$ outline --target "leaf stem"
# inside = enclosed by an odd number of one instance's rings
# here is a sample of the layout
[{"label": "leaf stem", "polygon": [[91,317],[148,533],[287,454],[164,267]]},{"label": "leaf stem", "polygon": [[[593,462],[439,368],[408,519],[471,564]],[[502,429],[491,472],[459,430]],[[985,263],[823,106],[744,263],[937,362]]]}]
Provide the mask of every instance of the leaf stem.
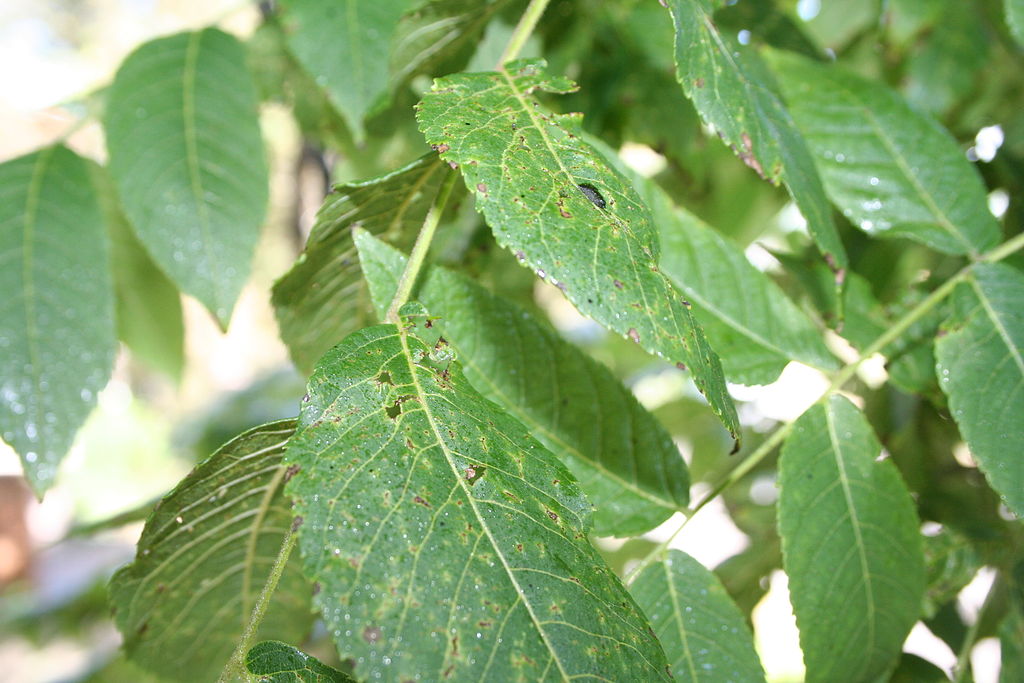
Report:
[{"label": "leaf stem", "polygon": [[984,615],[996,595],[1000,577],[997,575],[990,586],[985,598],[979,609],[974,622],[970,624],[960,649],[955,666],[953,683],[962,683],[970,679],[970,654],[976,642]]},{"label": "leaf stem", "polygon": [[453,188],[458,175],[449,170],[425,218],[405,268],[401,276],[393,299],[387,311],[386,320],[395,324],[400,324],[398,313],[401,307],[408,301],[431,244],[433,237]]},{"label": "leaf stem", "polygon": [[270,599],[276,588],[298,537],[295,531],[300,520],[296,519],[287,532],[277,557],[265,584],[258,598],[244,632],[233,654],[218,679],[218,683],[229,683],[236,680],[246,680],[245,665],[245,656],[254,644],[258,629],[268,608]]},{"label": "leaf stem", "polygon": [[550,0],[532,0],[524,12],[513,32],[497,64],[497,70],[503,70],[505,63],[516,58],[535,29]]}]

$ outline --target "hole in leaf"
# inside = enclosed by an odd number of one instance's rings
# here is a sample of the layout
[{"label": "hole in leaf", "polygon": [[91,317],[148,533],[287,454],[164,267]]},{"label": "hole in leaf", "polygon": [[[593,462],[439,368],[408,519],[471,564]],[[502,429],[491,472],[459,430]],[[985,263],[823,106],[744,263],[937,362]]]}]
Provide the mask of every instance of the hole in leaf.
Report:
[{"label": "hole in leaf", "polygon": [[483,477],[486,471],[485,467],[477,465],[478,466],[471,466],[466,468],[465,473],[467,482],[471,485],[474,485],[477,481]]}]

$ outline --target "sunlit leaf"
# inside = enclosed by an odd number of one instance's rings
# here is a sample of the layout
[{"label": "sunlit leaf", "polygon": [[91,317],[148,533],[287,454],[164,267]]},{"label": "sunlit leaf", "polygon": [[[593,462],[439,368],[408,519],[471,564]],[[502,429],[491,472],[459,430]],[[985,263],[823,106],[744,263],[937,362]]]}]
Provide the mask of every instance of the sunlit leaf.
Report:
[{"label": "sunlit leaf", "polygon": [[63,146],[56,146],[0,164],[0,391],[0,435],[20,455],[28,481],[39,496],[52,485],[58,465],[71,446],[76,433],[96,403],[96,395],[109,378],[116,349],[113,287],[109,271],[109,244],[90,164]]},{"label": "sunlit leaf", "polygon": [[813,150],[830,198],[855,225],[872,235],[911,238],[946,253],[975,255],[995,245],[999,239],[999,228],[988,209],[985,190],[977,171],[971,166],[953,138],[934,121],[910,108],[897,94],[878,84],[832,66],[815,63],[789,54],[776,53],[773,61],[795,118]]},{"label": "sunlit leaf", "polygon": [[252,647],[246,655],[245,662],[248,672],[254,676],[253,680],[262,683],[350,683],[353,679],[341,672],[322,663],[313,657],[287,644],[277,641],[263,641]]},{"label": "sunlit leaf", "polygon": [[557,286],[581,312],[671,362],[685,365],[717,414],[734,435],[739,434],[735,408],[727,392],[720,364],[679,292],[658,269],[659,243],[648,211],[628,181],[605,163],[599,153],[580,139],[580,116],[548,114],[531,95],[536,91],[567,93],[575,87],[568,79],[547,76],[542,60],[521,60],[507,65],[508,71],[457,75],[437,80],[419,105],[417,116],[425,136],[447,162],[458,164],[466,184],[500,244]]},{"label": "sunlit leaf", "polygon": [[1024,276],[1018,270],[1003,264],[978,264],[967,282],[958,286],[954,296],[955,312],[945,326],[947,332],[936,339],[937,370],[940,386],[949,398],[950,410],[973,455],[992,486],[1019,517],[1024,517],[1024,431],[1022,424],[1024,407]]},{"label": "sunlit leaf", "polygon": [[[162,500],[147,522],[134,562],[118,571],[110,585],[111,601],[128,656],[141,666],[168,679],[180,681],[214,681],[232,654],[274,563],[293,516],[282,490],[287,473],[281,459],[285,444],[294,431],[294,419],[256,427],[223,446],[199,466]],[[296,562],[285,569],[260,629],[261,636],[301,641],[310,624],[308,589]]]},{"label": "sunlit leaf", "polygon": [[272,297],[282,338],[300,370],[308,374],[319,357],[348,334],[367,323],[363,311],[369,303],[351,236],[351,227],[356,225],[387,240],[403,244],[410,241],[421,224],[442,180],[445,166],[433,153],[383,176],[336,186],[320,210],[304,251],[290,271],[275,284]]},{"label": "sunlit leaf", "polygon": [[153,258],[181,290],[198,298],[225,328],[247,275],[263,219],[268,195],[268,176],[259,126],[255,88],[246,64],[245,49],[234,37],[212,28],[197,32],[183,33],[145,43],[123,62],[109,91],[104,126],[110,158],[109,167],[127,217]]},{"label": "sunlit leaf", "polygon": [[[410,321],[401,328],[384,324],[358,331],[323,356],[311,379],[297,434],[289,444],[288,459],[301,469],[286,487],[304,521],[299,533],[305,573],[315,584],[314,599],[342,657],[355,659],[357,677],[376,680],[568,680],[573,677],[602,677],[612,680],[666,680],[664,656],[639,609],[587,540],[590,508],[569,472],[521,424],[471,389],[451,348],[439,340],[431,346],[412,334]],[[431,332],[419,316],[421,333]]]},{"label": "sunlit leaf", "polygon": [[676,28],[675,53],[679,83],[702,117],[749,167],[773,183],[783,182],[807,222],[810,233],[832,266],[846,266],[846,255],[831,216],[831,211],[813,160],[785,105],[774,91],[771,76],[753,51],[740,45],[732,36],[719,31],[712,20],[712,12],[724,3],[714,0],[670,0],[668,4]]},{"label": "sunlit leaf", "polygon": [[780,497],[778,503],[778,522],[791,598],[799,629],[808,682],[823,681],[834,683],[874,680],[894,667],[904,638],[919,616],[924,588],[924,566],[918,520],[908,491],[892,462],[877,460],[882,449],[864,416],[845,397],[833,396],[823,405],[816,405],[798,419],[784,445],[780,460]]},{"label": "sunlit leaf", "polygon": [[[595,362],[525,311],[493,294],[467,278],[436,266],[420,278],[416,297],[436,319],[433,324],[455,350],[468,379],[486,398],[496,402],[523,423],[539,441],[564,461],[595,508],[594,529],[598,536],[626,536],[646,532],[689,504],[689,477],[686,465],[669,434],[605,367]],[[379,310],[387,309],[407,260],[405,256],[361,231],[355,238],[361,261]]]},{"label": "sunlit leaf", "polygon": [[676,681],[706,681],[710,683],[724,681],[746,682],[765,681],[764,673],[754,648],[753,638],[745,619],[715,575],[690,556],[672,549],[662,560],[647,567],[631,584],[631,592],[648,617],[666,652]]}]

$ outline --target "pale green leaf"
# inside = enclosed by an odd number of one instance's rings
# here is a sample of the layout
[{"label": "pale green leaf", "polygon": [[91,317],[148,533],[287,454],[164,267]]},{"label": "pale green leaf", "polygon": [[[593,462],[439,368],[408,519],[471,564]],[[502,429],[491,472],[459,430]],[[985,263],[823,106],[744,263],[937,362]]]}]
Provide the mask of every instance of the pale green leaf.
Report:
[{"label": "pale green leaf", "polygon": [[1021,46],[1024,46],[1024,0],[1004,0],[1005,6],[1006,20],[1011,32]]},{"label": "pale green leaf", "polygon": [[675,55],[678,81],[702,117],[749,167],[773,183],[783,182],[807,222],[810,233],[830,264],[839,267],[846,265],[846,255],[832,219],[830,207],[812,158],[786,107],[773,89],[770,75],[751,48],[742,46],[731,36],[719,31],[712,20],[712,14],[722,3],[715,0],[672,0],[668,3],[675,26]]},{"label": "pale green leaf", "polygon": [[834,66],[818,64],[789,54],[776,53],[773,60],[794,116],[812,147],[830,198],[854,224],[871,235],[912,238],[945,253],[977,255],[999,242],[999,229],[987,206],[985,188],[977,171],[968,162],[952,137],[933,120],[911,109],[900,96],[877,83],[846,72]]},{"label": "pale green leaf", "polygon": [[366,323],[363,312],[369,303],[350,230],[356,225],[371,233],[398,244],[409,243],[422,223],[443,178],[445,165],[432,153],[384,176],[336,186],[320,209],[303,253],[290,271],[275,283],[272,296],[281,336],[298,368],[307,375],[322,354],[350,333]]},{"label": "pale green leaf", "polygon": [[[128,656],[139,665],[172,681],[214,681],[234,650],[275,561],[293,518],[282,489],[287,473],[281,458],[287,440],[294,432],[294,419],[256,427],[226,444],[195,469],[161,501],[148,520],[139,544],[135,561],[117,572],[111,581],[110,590],[116,624],[123,635]],[[295,562],[285,568],[259,632],[262,636],[301,641],[311,622],[308,597],[309,587]]]},{"label": "pale green leaf", "polygon": [[225,327],[248,272],[264,215],[268,194],[268,176],[259,126],[255,88],[247,67],[244,48],[234,37],[213,28],[154,40],[138,48],[122,64],[109,91],[104,124],[110,158],[110,172],[119,191],[123,208],[139,237],[159,265],[183,291],[199,299]]},{"label": "pale green leaf", "polygon": [[575,88],[567,79],[547,76],[541,60],[521,60],[507,65],[508,71],[456,75],[437,80],[418,108],[417,117],[424,135],[445,160],[458,165],[468,188],[499,242],[542,277],[549,278],[581,312],[672,363],[686,365],[717,415],[735,436],[739,434],[735,408],[727,392],[720,363],[680,293],[658,269],[659,243],[648,211],[629,182],[605,163],[598,151],[580,139],[580,115],[554,115],[543,109],[531,94],[537,90],[562,94]]},{"label": "pale green leaf", "polygon": [[946,333],[936,339],[937,372],[940,386],[949,398],[950,410],[973,455],[993,488],[1019,517],[1024,516],[1024,415],[1024,275],[1010,266],[1002,264],[978,264],[966,283],[958,286],[954,299],[957,312],[946,324]]},{"label": "pale green leaf", "polygon": [[249,673],[253,675],[251,680],[263,683],[349,683],[353,680],[343,673],[322,663],[313,657],[287,644],[277,641],[263,641],[252,647],[246,655],[245,663]]},{"label": "pale green leaf", "polygon": [[648,617],[666,652],[676,681],[719,683],[748,683],[766,680],[754,647],[752,635],[744,617],[715,575],[690,556],[677,550],[670,550],[662,560],[647,567],[631,584],[631,592]]},{"label": "pale green leaf", "polygon": [[0,435],[20,455],[28,481],[39,497],[50,487],[57,472],[57,465],[71,446],[76,433],[96,403],[96,395],[109,378],[116,349],[113,287],[109,271],[109,244],[90,164],[64,147],[56,146],[0,164],[0,391]]},{"label": "pale green leaf", "polygon": [[[499,404],[530,429],[534,436],[564,461],[595,508],[594,529],[597,536],[630,536],[650,530],[689,503],[689,473],[676,445],[662,426],[605,367],[595,362],[527,312],[493,294],[467,278],[435,266],[420,277],[416,297],[436,319],[433,324],[453,347],[469,380],[485,397]],[[400,253],[361,231],[355,238],[364,270],[379,310],[386,310],[408,259]]]},{"label": "pale green leaf", "polygon": [[920,613],[924,587],[924,563],[918,520],[908,491],[892,462],[877,460],[882,448],[865,418],[845,397],[833,396],[823,405],[814,406],[798,419],[784,445],[780,460],[780,497],[778,503],[778,521],[791,599],[800,633],[808,682],[825,681],[836,683],[874,680],[894,668],[904,639]]},{"label": "pale green leaf", "polygon": [[284,0],[284,20],[290,48],[300,63],[325,91],[345,120],[358,143],[365,138],[364,118],[384,100],[389,88],[388,47],[397,31],[401,17],[413,4],[413,0]]},{"label": "pale green leaf", "polygon": [[398,327],[380,324],[354,333],[322,358],[310,381],[298,432],[289,445],[288,459],[301,469],[286,487],[304,521],[298,532],[306,576],[317,584],[314,598],[342,658],[354,658],[358,678],[377,680],[567,681],[572,677],[601,677],[612,680],[666,680],[664,656],[639,609],[587,540],[590,507],[569,472],[520,423],[474,391],[448,345],[423,343],[411,330],[417,320],[420,333],[430,333],[423,316]]},{"label": "pale green leaf", "polygon": [[740,248],[716,232],[695,216],[675,205],[665,192],[652,182],[644,180],[638,187],[650,207],[659,231],[662,247],[661,268],[694,305],[693,313],[721,358],[728,378],[732,381],[745,384],[766,384],[774,381],[788,362],[794,360],[825,370],[837,369],[838,364],[822,341],[821,331],[782,291],[768,276],[751,265]]}]

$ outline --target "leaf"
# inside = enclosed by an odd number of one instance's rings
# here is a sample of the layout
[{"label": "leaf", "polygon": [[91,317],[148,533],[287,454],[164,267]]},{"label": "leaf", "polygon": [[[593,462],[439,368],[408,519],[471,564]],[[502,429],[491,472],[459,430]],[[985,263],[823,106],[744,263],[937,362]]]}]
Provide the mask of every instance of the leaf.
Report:
[{"label": "leaf", "polygon": [[357,678],[392,680],[567,680],[571,677],[604,677],[611,680],[666,680],[664,656],[638,608],[587,540],[589,506],[568,471],[522,425],[473,390],[446,344],[428,345],[412,334],[409,326],[380,325],[357,331],[323,357],[311,379],[297,434],[289,444],[288,457],[300,470],[286,488],[304,522],[298,533],[306,575],[319,588],[314,597],[342,658],[354,658]]},{"label": "leaf", "polygon": [[184,292],[195,296],[212,312],[224,328],[247,276],[268,200],[268,178],[258,119],[256,94],[243,47],[234,37],[213,28],[154,40],[138,48],[122,64],[110,89],[104,124],[110,158],[109,170],[119,191],[124,212],[156,262]]},{"label": "leaf", "polygon": [[671,0],[668,4],[675,26],[675,53],[678,81],[703,118],[748,166],[775,185],[782,181],[808,224],[809,231],[831,267],[846,267],[847,258],[831,216],[831,211],[811,156],[789,113],[773,88],[771,77],[755,53],[739,44],[730,36],[718,31],[712,20],[712,13],[720,3],[713,0]]},{"label": "leaf", "polygon": [[924,589],[923,551],[913,502],[892,461],[878,461],[881,447],[864,417],[847,399],[833,395],[825,405],[815,405],[798,419],[783,448],[780,460],[779,530],[783,545],[783,557],[809,681],[873,681],[895,666],[903,640],[919,616]]},{"label": "leaf", "polygon": [[998,633],[1001,647],[1001,658],[1000,683],[1014,683],[1024,677],[1024,618],[1021,614],[1019,606],[1012,603],[1000,625]]},{"label": "leaf", "polygon": [[936,339],[937,373],[942,390],[948,395],[950,410],[971,451],[990,484],[1019,518],[1024,516],[1024,432],[1020,419],[1024,412],[1024,315],[1020,306],[1024,298],[1024,275],[1010,266],[1002,264],[977,264],[967,283],[958,286],[954,300],[957,312],[946,324],[946,333]]},{"label": "leaf", "polygon": [[0,164],[0,418],[0,435],[21,457],[27,479],[39,497],[52,485],[59,463],[69,449],[78,430],[95,405],[97,392],[105,386],[111,373],[116,347],[112,285],[108,265],[108,245],[91,164],[63,146],[55,146]]},{"label": "leaf", "polygon": [[778,52],[773,61],[794,116],[815,154],[829,197],[852,222],[870,235],[912,238],[944,253],[977,255],[999,242],[999,228],[987,207],[986,192],[977,171],[972,168],[951,136],[931,119],[913,110],[896,94],[877,84],[841,70]]},{"label": "leaf", "polygon": [[364,117],[382,102],[388,90],[389,76],[388,61],[382,54],[397,32],[400,19],[413,2],[409,0],[379,0],[372,2],[360,0],[284,0],[283,7],[289,46],[300,63],[326,92],[345,120],[358,143],[365,139]]},{"label": "leaf", "polygon": [[767,384],[776,380],[786,364],[792,360],[825,370],[837,369],[838,364],[825,345],[817,327],[782,291],[768,276],[751,265],[739,247],[720,235],[693,215],[674,204],[667,194],[651,181],[644,181],[637,186],[652,211],[662,244],[661,269],[695,305],[694,314],[721,358],[729,380],[746,384]]},{"label": "leaf", "polygon": [[1004,0],[1006,19],[1007,24],[1011,32],[1021,46],[1024,46],[1024,0]]},{"label": "leaf", "polygon": [[369,232],[400,244],[408,243],[421,225],[444,176],[444,166],[433,153],[388,174],[367,180],[337,185],[320,210],[303,253],[291,270],[275,283],[272,298],[282,338],[299,370],[307,374],[323,353],[367,321],[361,320],[361,306],[368,302],[351,235],[351,226],[358,225]]},{"label": "leaf", "polygon": [[631,584],[631,590],[638,603],[648,616],[655,631],[664,647],[672,668],[672,673],[676,681],[734,681],[738,682],[765,681],[764,673],[754,647],[753,638],[745,619],[715,575],[690,556],[677,550],[670,550],[662,560],[647,567]]},{"label": "leaf", "polygon": [[[282,485],[286,477],[281,454],[294,429],[294,420],[283,420],[252,429],[230,441],[201,464],[161,501],[147,522],[133,563],[119,570],[111,580],[110,591],[116,623],[124,637],[126,652],[136,663],[173,681],[215,680],[240,639],[293,518]],[[259,631],[262,636],[300,641],[310,625],[308,587],[296,563],[287,565]]]},{"label": "leaf", "polygon": [[986,30],[979,8],[970,3],[940,3],[939,10],[923,44],[909,53],[906,62],[905,92],[909,101],[919,109],[939,115],[976,90],[981,76],[980,71],[989,63],[989,45],[992,38]]},{"label": "leaf", "polygon": [[[689,476],[686,465],[671,437],[607,368],[594,361],[522,309],[493,294],[466,277],[435,266],[421,276],[416,297],[436,319],[432,324],[452,346],[471,384],[529,428],[534,437],[564,461],[595,508],[594,527],[596,535],[625,537],[649,531],[689,503]],[[354,238],[379,311],[386,310],[408,258],[362,231]]]},{"label": "leaf", "polygon": [[249,673],[259,677],[258,681],[268,683],[351,683],[353,679],[341,672],[322,663],[313,657],[287,644],[277,641],[263,641],[252,647],[246,655],[245,663]]},{"label": "leaf", "polygon": [[689,367],[696,383],[726,427],[737,437],[738,423],[719,362],[678,291],[657,268],[658,243],[649,212],[627,180],[603,162],[600,153],[580,139],[580,116],[547,114],[532,96],[535,91],[566,93],[574,87],[568,79],[547,76],[543,60],[521,60],[507,65],[508,71],[458,75],[437,79],[418,107],[417,117],[424,135],[447,162],[458,164],[468,188],[499,243],[544,277],[549,277],[581,312],[671,362]]}]

